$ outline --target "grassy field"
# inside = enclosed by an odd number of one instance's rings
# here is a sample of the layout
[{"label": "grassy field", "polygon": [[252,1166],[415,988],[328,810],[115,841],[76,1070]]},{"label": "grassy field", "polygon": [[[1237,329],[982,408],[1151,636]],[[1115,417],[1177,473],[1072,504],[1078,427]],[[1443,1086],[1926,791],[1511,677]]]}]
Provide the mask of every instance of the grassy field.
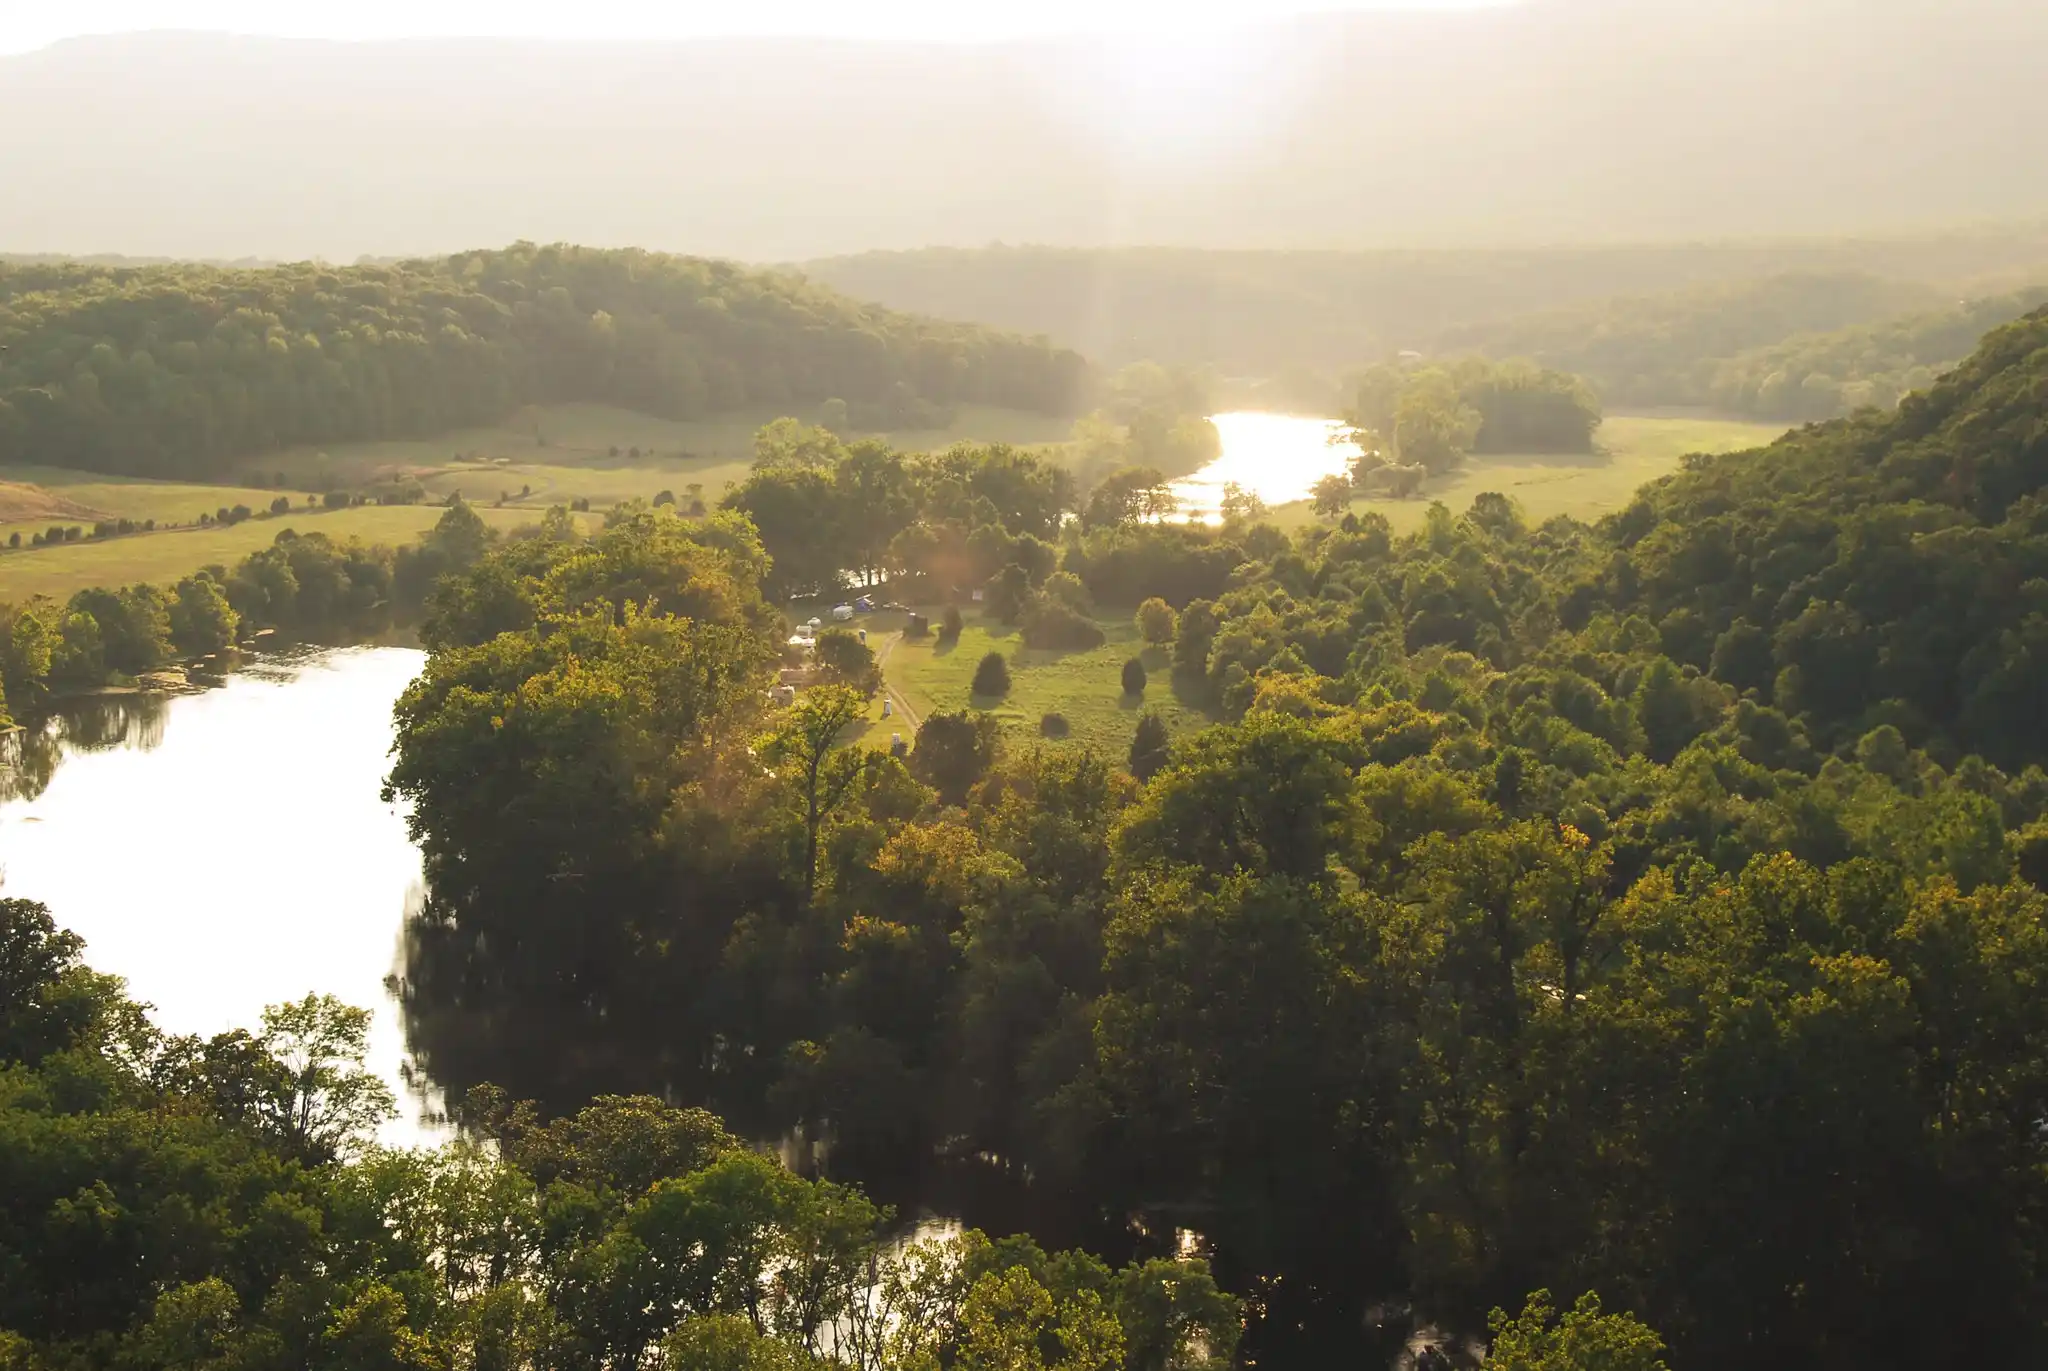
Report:
[{"label": "grassy field", "polygon": [[[303,533],[321,532],[339,541],[354,536],[367,542],[397,545],[413,541],[433,525],[444,511],[432,506],[366,506],[344,510],[320,512],[296,511],[290,515],[250,520],[230,527],[191,528],[72,543],[33,550],[0,551],[0,601],[17,602],[38,594],[63,599],[84,588],[145,582],[170,583],[206,565],[231,563],[270,544],[287,527]],[[536,520],[533,510],[478,510],[489,523],[506,528]]]},{"label": "grassy field", "polygon": [[196,522],[200,515],[240,504],[264,510],[279,493],[290,494],[295,504],[304,504],[306,493],[232,485],[145,480],[43,466],[0,466],[0,542],[17,530],[25,537],[55,524],[90,526],[95,520],[124,518],[182,524]]},{"label": "grassy field", "polygon": [[[1766,445],[1784,433],[1783,426],[1669,413],[1610,416],[1598,433],[1602,451],[1589,456],[1494,456],[1470,459],[1461,470],[1428,483],[1419,497],[1406,500],[1360,498],[1353,501],[1353,511],[1375,510],[1387,516],[1398,532],[1420,525],[1431,502],[1440,502],[1461,513],[1479,493],[1496,492],[1515,498],[1532,524],[1563,513],[1589,522],[1626,507],[1639,486],[1676,471],[1683,457],[1692,453],[1721,453]],[[1312,507],[1305,501],[1276,508],[1270,521],[1290,530],[1315,522]]]},{"label": "grassy field", "polygon": [[[263,511],[281,493],[302,507],[310,493],[345,487],[370,489],[404,475],[418,480],[434,502],[458,492],[499,527],[533,521],[546,506],[586,499],[599,509],[636,497],[650,499],[665,489],[683,499],[693,483],[712,504],[747,473],[755,431],[778,415],[767,409],[684,423],[597,405],[574,404],[524,409],[503,425],[461,431],[435,438],[298,449],[252,458],[241,464],[241,485],[154,481],[43,467],[0,467],[0,546],[16,531],[24,540],[55,524],[89,527],[102,517],[190,525],[202,514],[241,504]],[[230,562],[270,543],[283,526],[391,543],[410,541],[439,518],[436,508],[391,506],[304,513],[225,528],[184,528],[0,554],[0,599],[15,600],[34,594],[64,596],[91,585],[174,580],[204,565]],[[1051,442],[1066,437],[1066,420],[970,405],[948,429],[881,434],[906,450],[932,449],[960,441]]]},{"label": "grassy field", "polygon": [[[252,472],[284,474],[292,484],[320,490],[339,485],[371,485],[410,473],[438,496],[458,490],[473,503],[492,503],[503,492],[513,503],[543,506],[584,497],[601,505],[701,484],[706,500],[715,501],[729,484],[745,478],[755,432],[779,414],[771,408],[694,421],[673,421],[592,403],[526,408],[501,425],[458,431],[435,438],[303,448],[249,460]],[[1065,440],[1070,426],[1065,419],[966,405],[953,425],[943,430],[909,430],[876,435],[905,450],[929,450],[964,441],[1040,444]]]},{"label": "grassy field", "polygon": [[[1000,718],[1012,746],[1028,746],[1040,740],[1040,719],[1050,711],[1064,715],[1071,730],[1068,740],[1119,758],[1127,753],[1141,713],[1155,709],[1176,735],[1213,722],[1202,710],[1175,697],[1167,655],[1162,649],[1144,649],[1129,618],[1102,618],[1097,621],[1109,639],[1104,646],[1081,653],[1023,649],[1014,629],[970,619],[957,644],[940,648],[933,639],[897,641],[883,663],[889,685],[921,719],[933,712],[975,708]],[[1001,700],[973,696],[969,686],[978,663],[991,650],[1008,657],[1013,689]],[[1151,680],[1142,699],[1123,696],[1119,674],[1125,661],[1135,655],[1144,660]],[[878,701],[871,711],[869,728],[858,739],[872,746],[885,746],[893,729],[910,739],[915,731],[900,720],[880,721]]]}]

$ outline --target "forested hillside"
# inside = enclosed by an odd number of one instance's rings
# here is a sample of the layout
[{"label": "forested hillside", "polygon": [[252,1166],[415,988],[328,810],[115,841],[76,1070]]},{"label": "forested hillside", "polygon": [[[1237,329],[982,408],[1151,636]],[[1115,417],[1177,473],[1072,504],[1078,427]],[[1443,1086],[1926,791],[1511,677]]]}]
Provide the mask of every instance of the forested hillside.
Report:
[{"label": "forested hillside", "polygon": [[[1824,333],[1933,307],[1944,299],[1937,287],[1852,272],[1782,274],[1647,295],[1625,295],[1580,306],[1447,329],[1430,342],[1433,350],[1528,358],[1586,376],[1597,384],[1603,400],[1616,405],[1700,405],[1706,403],[1720,361],[1801,334]],[[1973,337],[1947,360],[1957,362],[1975,346]]]},{"label": "forested hillside", "polygon": [[[1790,336],[1936,308],[1964,293],[2007,290],[2048,277],[2048,227],[2034,226],[1889,239],[1400,252],[1239,252],[1144,248],[1097,250],[1019,247],[880,252],[805,263],[804,273],[844,292],[902,309],[1041,334],[1105,363],[1147,359],[1214,367],[1227,375],[1274,376],[1293,368],[1335,376],[1402,350],[1483,352],[1499,357],[1539,353],[1565,370],[1599,370],[1605,383],[1696,364]],[[1643,403],[1632,395],[1609,394],[1612,403]]]},{"label": "forested hillside", "polygon": [[919,426],[959,401],[1065,413],[1084,398],[1085,363],[1044,343],[869,307],[788,277],[754,273],[726,263],[646,253],[526,245],[381,266],[294,265],[246,270],[187,265],[123,268],[47,263],[0,264],[0,464],[30,462],[154,476],[209,474],[242,456],[292,445],[422,436],[501,419],[523,404],[587,399],[680,419],[750,406],[809,406],[838,397],[856,426]]},{"label": "forested hillside", "polygon": [[1946,309],[1909,315],[1823,333],[1803,333],[1717,363],[1705,399],[1718,408],[1773,420],[1795,421],[1824,419],[1868,405],[1890,408],[1909,392],[1928,388],[1941,373],[1972,353],[1987,333],[2048,301],[2048,287],[2036,287],[2014,293],[1966,301]]}]

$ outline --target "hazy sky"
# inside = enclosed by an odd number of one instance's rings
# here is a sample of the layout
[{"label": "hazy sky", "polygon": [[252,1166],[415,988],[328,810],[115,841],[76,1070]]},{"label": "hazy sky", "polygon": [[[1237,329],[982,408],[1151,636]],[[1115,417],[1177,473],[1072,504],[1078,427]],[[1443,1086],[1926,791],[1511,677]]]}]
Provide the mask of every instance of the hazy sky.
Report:
[{"label": "hazy sky", "polygon": [[413,0],[292,0],[74,0],[54,5],[0,2],[0,53],[30,51],[74,35],[181,29],[332,39],[483,35],[564,38],[679,38],[721,35],[806,35],[963,40],[1160,28],[1217,27],[1293,13],[1364,9],[1469,7],[1508,0],[753,0],[739,5],[698,0]]}]

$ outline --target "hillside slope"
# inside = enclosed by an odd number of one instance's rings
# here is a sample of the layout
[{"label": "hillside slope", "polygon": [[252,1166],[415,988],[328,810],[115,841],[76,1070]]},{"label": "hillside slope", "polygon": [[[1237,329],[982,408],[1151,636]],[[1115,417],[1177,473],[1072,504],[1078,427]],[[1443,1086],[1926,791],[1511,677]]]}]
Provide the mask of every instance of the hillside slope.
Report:
[{"label": "hillside slope", "polygon": [[0,465],[30,462],[145,475],[204,474],[239,456],[290,446],[425,436],[501,419],[519,405],[596,400],[671,418],[843,399],[857,427],[921,427],[954,403],[973,402],[1058,413],[1076,404],[1087,376],[1083,360],[1038,341],[889,312],[799,281],[702,259],[526,244],[386,266],[225,269],[189,265],[127,269],[58,265],[0,265]]},{"label": "hillside slope", "polygon": [[1610,525],[1621,555],[1573,597],[1569,617],[1582,619],[1604,606],[1655,622],[1667,651],[1811,721],[1825,738],[1853,737],[1883,721],[2008,764],[2048,757],[2048,347],[2048,309],[1992,332],[1972,358],[1925,393],[1910,395],[1892,415],[1871,413],[1802,430],[1765,449],[1692,463],[1692,469],[1650,487]]}]

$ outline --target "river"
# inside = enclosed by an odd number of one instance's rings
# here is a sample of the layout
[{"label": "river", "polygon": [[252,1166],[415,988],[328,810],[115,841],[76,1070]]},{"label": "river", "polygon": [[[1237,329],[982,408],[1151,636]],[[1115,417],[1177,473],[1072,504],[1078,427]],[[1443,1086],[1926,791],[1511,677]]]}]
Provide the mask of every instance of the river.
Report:
[{"label": "river", "polygon": [[1331,442],[1343,427],[1335,420],[1255,412],[1232,412],[1210,416],[1221,439],[1221,456],[1190,476],[1170,484],[1178,502],[1178,515],[1210,523],[1219,521],[1225,485],[1236,484],[1271,506],[1308,499],[1315,483],[1326,475],[1345,474],[1358,450],[1354,444]]},{"label": "river", "polygon": [[369,1062],[398,1095],[402,1115],[383,1131],[387,1143],[417,1142],[439,1135],[431,1094],[411,1090],[404,1079],[405,1045],[397,1007],[384,982],[396,967],[403,918],[421,889],[421,861],[397,809],[378,798],[391,741],[391,706],[425,661],[417,649],[300,649],[255,657],[211,688],[177,695],[111,695],[70,702],[31,736],[9,739],[0,778],[0,894],[45,902],[58,923],[85,937],[90,965],[121,976],[167,1032],[208,1034],[257,1026],[263,1007],[322,991],[374,1011]]}]

